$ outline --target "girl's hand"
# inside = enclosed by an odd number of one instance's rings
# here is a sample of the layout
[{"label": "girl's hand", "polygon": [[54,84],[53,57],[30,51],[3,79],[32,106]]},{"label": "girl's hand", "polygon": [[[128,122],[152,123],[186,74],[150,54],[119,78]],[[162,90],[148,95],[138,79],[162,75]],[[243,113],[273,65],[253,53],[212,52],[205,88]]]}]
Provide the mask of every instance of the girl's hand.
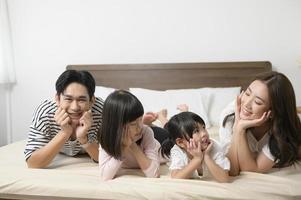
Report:
[{"label": "girl's hand", "polygon": [[125,149],[131,146],[133,142],[132,138],[130,136],[128,126],[125,126],[123,132],[124,132],[123,134],[122,143],[123,149]]},{"label": "girl's hand", "polygon": [[252,127],[256,127],[261,125],[268,120],[271,113],[271,111],[265,112],[263,114],[260,118],[256,119],[249,120],[245,120],[240,118],[241,106],[241,100],[243,93],[243,91],[238,97],[237,95],[235,111],[235,116],[234,129],[239,131],[241,130],[245,131],[247,129]]},{"label": "girl's hand", "polygon": [[187,152],[193,156],[195,158],[200,158],[202,161],[203,157],[203,153],[201,149],[201,144],[200,142],[196,142],[192,139],[190,139],[189,143],[187,140]]},{"label": "girl's hand", "polygon": [[209,155],[213,147],[213,143],[210,139],[210,143],[207,147],[204,152],[205,155]]}]

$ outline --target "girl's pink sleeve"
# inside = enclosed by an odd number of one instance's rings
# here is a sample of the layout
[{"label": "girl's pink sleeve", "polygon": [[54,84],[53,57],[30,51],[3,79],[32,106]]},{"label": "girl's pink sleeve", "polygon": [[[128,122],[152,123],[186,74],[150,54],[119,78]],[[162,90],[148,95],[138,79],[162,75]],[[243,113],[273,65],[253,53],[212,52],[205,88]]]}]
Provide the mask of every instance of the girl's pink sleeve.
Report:
[{"label": "girl's pink sleeve", "polygon": [[103,150],[99,144],[99,167],[101,179],[107,181],[105,180],[110,180],[114,178],[117,172],[120,168],[122,163],[122,161],[116,159],[108,154],[107,153],[104,149]]},{"label": "girl's pink sleeve", "polygon": [[159,153],[158,153],[160,146],[159,142],[154,138],[154,134],[151,128],[147,127],[144,127],[144,131],[143,140],[141,146],[147,158],[148,158],[151,160],[151,164],[150,165],[147,169],[143,170],[144,174],[148,177],[158,177],[160,176],[159,171],[160,164],[159,157]]}]

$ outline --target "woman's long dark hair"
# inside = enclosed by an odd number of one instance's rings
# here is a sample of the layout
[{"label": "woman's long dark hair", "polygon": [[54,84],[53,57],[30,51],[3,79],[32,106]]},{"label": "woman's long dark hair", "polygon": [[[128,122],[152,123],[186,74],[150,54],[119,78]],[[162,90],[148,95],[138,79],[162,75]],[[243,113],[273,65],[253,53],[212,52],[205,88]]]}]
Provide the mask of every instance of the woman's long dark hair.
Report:
[{"label": "woman's long dark hair", "polygon": [[[298,154],[299,148],[301,144],[301,125],[300,120],[297,113],[295,93],[292,85],[288,78],[284,74],[277,72],[272,71],[258,75],[256,79],[262,82],[267,86],[269,94],[270,103],[271,105],[272,117],[270,121],[271,126],[270,131],[271,136],[268,144],[272,155],[275,157],[276,167],[282,167],[296,163],[300,158],[298,158]],[[223,123],[224,127],[226,122],[230,115],[224,119]]]},{"label": "woman's long dark hair", "polygon": [[144,110],[142,105],[138,98],[129,92],[124,90],[117,90],[110,94],[104,102],[103,111],[102,127],[98,133],[98,141],[101,145],[101,146],[108,154],[117,159],[121,159],[122,140],[123,136],[124,125],[129,122],[131,122],[142,116],[143,116]]},{"label": "woman's long dark hair", "polygon": [[165,124],[164,129],[165,129],[169,132],[169,137],[165,140],[164,141],[161,146],[161,155],[164,157],[170,157],[170,151],[172,148],[176,143],[176,139],[178,138],[182,138],[187,140],[188,142],[190,138],[192,138],[194,132],[197,127],[197,123],[199,123],[203,125],[205,125],[204,121],[201,117],[196,114],[192,112],[182,112],[180,113],[175,115]]}]

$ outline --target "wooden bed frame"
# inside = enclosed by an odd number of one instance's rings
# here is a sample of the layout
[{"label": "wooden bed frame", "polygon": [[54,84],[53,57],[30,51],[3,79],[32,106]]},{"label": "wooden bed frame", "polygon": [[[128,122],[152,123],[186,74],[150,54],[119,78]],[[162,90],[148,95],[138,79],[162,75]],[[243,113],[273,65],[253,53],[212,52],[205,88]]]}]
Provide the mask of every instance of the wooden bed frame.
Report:
[{"label": "wooden bed frame", "polygon": [[253,62],[221,62],[199,63],[179,63],[145,64],[114,64],[92,65],[68,65],[66,69],[85,70],[91,72],[96,81],[96,85],[121,89],[127,89],[131,87],[137,87],[161,90],[172,89],[198,88],[203,87],[225,87],[240,86],[244,87],[248,86],[256,74],[264,72],[271,71],[272,67],[271,63],[268,61],[255,61]]}]

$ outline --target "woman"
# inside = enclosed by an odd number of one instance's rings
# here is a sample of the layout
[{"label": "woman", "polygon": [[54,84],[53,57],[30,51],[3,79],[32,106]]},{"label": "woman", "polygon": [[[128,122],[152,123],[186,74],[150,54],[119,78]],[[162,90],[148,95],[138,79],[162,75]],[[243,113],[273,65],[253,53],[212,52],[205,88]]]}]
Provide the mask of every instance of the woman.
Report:
[{"label": "woman", "polygon": [[235,104],[229,105],[223,112],[223,125],[219,131],[221,142],[226,146],[227,156],[230,160],[231,166],[230,175],[238,175],[240,171],[250,171],[263,173],[268,171],[273,167],[283,167],[291,165],[300,160],[301,154],[300,148],[301,142],[301,125],[300,120],[297,114],[295,96],[293,88],[288,78],[281,73],[275,72],[270,72],[258,76],[249,86],[246,91],[241,94],[236,100]]}]

